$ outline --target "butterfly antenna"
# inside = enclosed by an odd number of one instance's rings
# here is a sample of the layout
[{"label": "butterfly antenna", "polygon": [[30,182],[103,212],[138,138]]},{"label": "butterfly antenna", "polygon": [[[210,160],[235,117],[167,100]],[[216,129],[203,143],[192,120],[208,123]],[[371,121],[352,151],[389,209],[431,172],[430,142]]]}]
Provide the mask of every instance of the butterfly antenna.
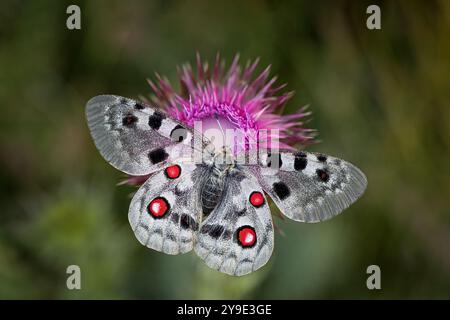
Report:
[{"label": "butterfly antenna", "polygon": [[224,133],[224,131],[219,120],[218,121],[218,116],[216,113],[214,116],[222,133],[223,137],[225,136]]},{"label": "butterfly antenna", "polygon": [[217,122],[222,134],[222,140],[224,146],[225,144],[225,134],[222,126],[218,118],[218,116],[216,113],[214,116],[216,120],[216,122]]}]

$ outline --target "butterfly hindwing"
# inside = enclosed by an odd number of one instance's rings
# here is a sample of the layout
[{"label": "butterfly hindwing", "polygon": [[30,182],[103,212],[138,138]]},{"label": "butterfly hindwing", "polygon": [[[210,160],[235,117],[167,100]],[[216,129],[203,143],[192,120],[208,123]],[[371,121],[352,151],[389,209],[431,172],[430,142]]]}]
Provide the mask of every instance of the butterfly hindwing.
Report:
[{"label": "butterfly hindwing", "polygon": [[151,175],[145,183],[141,186],[132,199],[129,210],[129,221],[137,239],[144,245],[152,249],[169,254],[176,254],[188,252],[192,249],[196,233],[199,229],[201,215],[200,192],[198,185],[202,184],[206,171],[202,165],[198,166],[194,164],[177,162]]},{"label": "butterfly hindwing", "polygon": [[[150,173],[155,169],[155,165],[169,161],[173,161],[178,158],[187,155],[191,155],[195,144],[193,130],[168,117],[165,113],[157,109],[131,99],[112,95],[99,95],[89,100],[86,106],[86,113],[89,127],[95,144],[103,157],[116,168],[128,174],[135,175],[145,175]],[[199,137],[201,140],[201,135],[194,135]]]},{"label": "butterfly hindwing", "polygon": [[266,152],[260,151],[257,161],[259,165],[251,165],[243,166],[245,171],[256,176],[263,189],[273,200],[283,214],[294,220],[304,222],[316,222],[326,220],[340,213],[358,199],[364,191],[367,185],[367,180],[364,174],[354,165],[341,159],[318,153],[296,152],[277,150]]},{"label": "butterfly hindwing", "polygon": [[241,171],[237,170],[227,177],[223,194],[219,203],[202,224],[197,236],[197,241],[194,248],[196,252],[205,262],[209,267],[231,275],[244,275],[253,271],[266,264],[271,255],[273,248],[273,226],[269,207],[262,190],[255,178],[251,176],[247,176]]}]

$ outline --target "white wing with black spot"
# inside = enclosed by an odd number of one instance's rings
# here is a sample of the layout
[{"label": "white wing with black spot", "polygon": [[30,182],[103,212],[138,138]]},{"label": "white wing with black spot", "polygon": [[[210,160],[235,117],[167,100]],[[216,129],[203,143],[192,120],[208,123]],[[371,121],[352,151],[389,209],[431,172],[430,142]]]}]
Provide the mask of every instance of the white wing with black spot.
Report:
[{"label": "white wing with black spot", "polygon": [[200,225],[202,210],[200,200],[200,186],[206,177],[207,169],[203,166],[190,163],[175,162],[150,176],[148,180],[141,186],[132,199],[129,210],[129,221],[136,237],[141,244],[155,250],[170,254],[176,254],[188,252],[192,249],[195,237]]},{"label": "white wing with black spot", "polygon": [[[193,130],[170,118],[162,111],[131,99],[112,95],[99,95],[89,100],[86,106],[86,113],[89,128],[95,144],[103,157],[116,168],[128,174],[135,175],[145,175],[154,172],[156,164],[173,161],[181,157],[192,157],[195,145],[200,150],[203,142],[201,134],[194,134]],[[195,138],[202,141],[194,141]]]},{"label": "white wing with black spot", "polygon": [[194,248],[199,257],[203,259],[208,266],[221,272],[237,276],[244,275],[256,270],[266,264],[272,254],[274,238],[272,219],[269,206],[257,181],[254,177],[245,175],[242,171],[236,170],[226,178],[225,188],[221,199],[216,207],[202,223],[197,236],[197,241]]},{"label": "white wing with black spot", "polygon": [[317,222],[326,220],[338,214],[348,207],[362,195],[367,185],[367,180],[364,174],[353,164],[337,158],[318,153],[298,152],[279,150],[273,150],[269,152],[261,151],[257,154],[253,152],[249,157],[249,162],[254,165],[243,165],[243,171],[256,176],[263,189],[273,200],[283,214],[294,220],[304,222]]}]

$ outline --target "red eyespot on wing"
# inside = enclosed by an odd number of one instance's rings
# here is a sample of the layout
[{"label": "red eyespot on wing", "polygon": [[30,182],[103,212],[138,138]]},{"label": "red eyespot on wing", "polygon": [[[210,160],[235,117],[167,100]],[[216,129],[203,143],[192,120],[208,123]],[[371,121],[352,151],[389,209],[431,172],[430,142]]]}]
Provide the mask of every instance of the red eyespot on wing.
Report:
[{"label": "red eyespot on wing", "polygon": [[156,218],[162,218],[168,211],[170,206],[166,199],[162,197],[158,197],[154,199],[153,199],[148,206],[148,211],[152,217]]},{"label": "red eyespot on wing", "polygon": [[167,167],[165,170],[165,174],[168,178],[173,179],[175,179],[179,177],[181,173],[181,167],[178,165],[174,165]]},{"label": "red eyespot on wing", "polygon": [[251,227],[249,226],[243,226],[238,229],[237,234],[238,241],[241,246],[245,248],[252,247],[256,244],[257,239],[255,230]]},{"label": "red eyespot on wing", "polygon": [[256,192],[252,192],[249,198],[250,203],[254,206],[257,207],[259,207],[263,205],[264,203],[264,197],[261,192],[260,192],[254,191]]}]

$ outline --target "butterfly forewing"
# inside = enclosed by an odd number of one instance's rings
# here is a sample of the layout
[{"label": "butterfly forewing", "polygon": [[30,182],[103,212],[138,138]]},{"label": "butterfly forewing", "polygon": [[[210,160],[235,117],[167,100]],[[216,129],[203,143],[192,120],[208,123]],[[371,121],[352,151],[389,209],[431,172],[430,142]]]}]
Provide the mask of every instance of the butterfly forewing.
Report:
[{"label": "butterfly forewing", "polygon": [[198,233],[195,248],[196,253],[202,258],[209,267],[231,275],[242,275],[247,274],[265,265],[272,253],[274,237],[272,221],[269,206],[257,181],[254,177],[245,175],[242,171],[236,170],[226,178],[226,186],[221,201],[202,224]]},{"label": "butterfly forewing", "polygon": [[184,156],[193,156],[193,146],[197,143],[202,147],[202,142],[195,142],[193,137],[201,139],[201,134],[193,135],[193,130],[168,117],[165,113],[157,109],[131,99],[112,95],[100,95],[89,100],[86,106],[86,113],[89,127],[94,141],[102,156],[117,169],[132,175],[146,175],[153,171],[158,163],[169,162]]},{"label": "butterfly forewing", "polygon": [[294,220],[304,222],[316,222],[326,220],[340,213],[358,199],[364,191],[367,185],[366,177],[359,169],[352,164],[340,159],[322,154],[303,152],[293,152],[281,150],[272,150],[268,152],[259,151],[256,165],[249,165],[243,166],[243,170],[256,176],[263,189],[273,200],[283,214]]}]

